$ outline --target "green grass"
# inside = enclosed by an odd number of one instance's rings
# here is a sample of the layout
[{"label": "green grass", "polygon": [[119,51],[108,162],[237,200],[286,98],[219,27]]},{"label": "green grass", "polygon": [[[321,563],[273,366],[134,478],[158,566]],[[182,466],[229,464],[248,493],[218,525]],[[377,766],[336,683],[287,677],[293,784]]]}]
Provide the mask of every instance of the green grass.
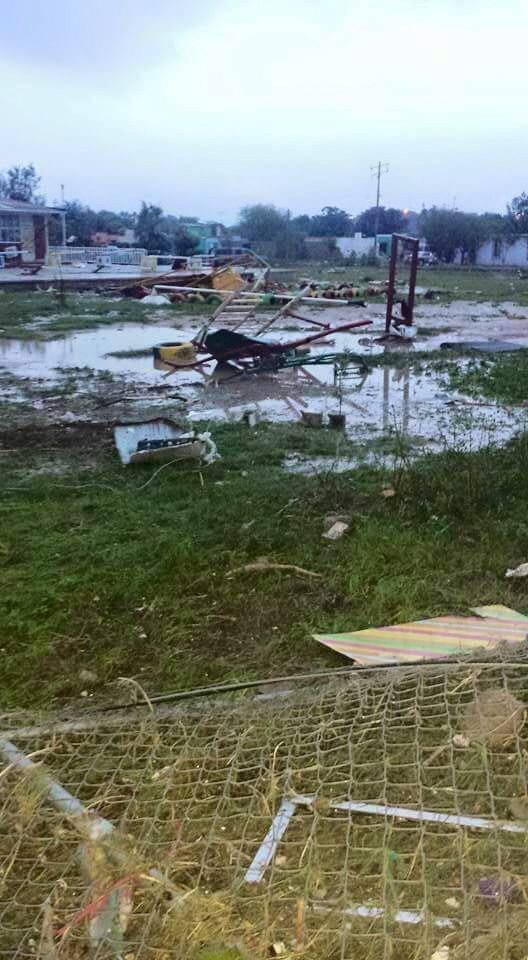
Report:
[{"label": "green grass", "polygon": [[[2,456],[4,480],[0,501],[0,623],[3,706],[40,705],[78,697],[86,684],[79,675],[82,670],[96,671],[95,697],[113,699],[120,695],[114,681],[120,676],[135,676],[150,693],[223,680],[249,678],[345,663],[312,640],[311,632],[347,630],[458,611],[466,612],[472,604],[502,602],[528,613],[528,586],[522,581],[505,581],[503,571],[528,557],[528,437],[518,439],[502,450],[427,456],[413,466],[398,462],[394,471],[363,468],[348,473],[309,477],[285,474],[280,466],[285,452],[297,450],[308,455],[335,453],[337,438],[331,432],[262,424],[255,432],[239,425],[216,425],[213,432],[223,459],[203,472],[187,465],[165,467],[145,486],[157,467],[123,468],[109,440],[81,438],[72,444],[34,432],[24,450]],[[244,573],[227,580],[226,572],[263,556],[321,573],[320,581],[279,573]],[[350,514],[350,531],[334,544],[321,539],[324,517],[331,512]],[[23,432],[3,438],[5,448],[22,442]],[[386,500],[380,492],[388,483],[396,486],[397,496]],[[64,463],[63,476],[51,471]]]},{"label": "green grass", "polygon": [[519,403],[528,402],[528,350],[516,353],[488,356],[472,359],[462,365],[450,363],[447,369],[449,388],[471,396],[492,398],[505,403]]},{"label": "green grass", "polygon": [[[516,270],[496,271],[473,267],[437,266],[418,269],[417,286],[433,290],[439,294],[441,301],[459,300],[490,301],[513,301],[524,305],[528,304],[528,271]],[[330,265],[308,262],[300,262],[294,265],[295,271],[291,277],[311,277],[316,280],[322,280],[340,283],[345,280],[361,286],[373,280],[386,280],[388,275],[388,264],[380,267],[358,266],[345,267],[340,264]],[[408,279],[408,267],[398,267],[398,276],[403,280]]]}]

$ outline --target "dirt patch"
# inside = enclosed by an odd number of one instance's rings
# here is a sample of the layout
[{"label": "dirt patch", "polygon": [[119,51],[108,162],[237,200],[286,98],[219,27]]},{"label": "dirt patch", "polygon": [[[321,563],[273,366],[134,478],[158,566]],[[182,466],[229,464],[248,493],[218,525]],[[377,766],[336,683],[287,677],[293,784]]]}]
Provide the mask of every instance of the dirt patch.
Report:
[{"label": "dirt patch", "polygon": [[111,425],[104,423],[80,421],[66,424],[30,424],[18,427],[0,430],[0,450],[43,450],[56,449],[79,450],[111,448],[113,444],[113,439]]}]

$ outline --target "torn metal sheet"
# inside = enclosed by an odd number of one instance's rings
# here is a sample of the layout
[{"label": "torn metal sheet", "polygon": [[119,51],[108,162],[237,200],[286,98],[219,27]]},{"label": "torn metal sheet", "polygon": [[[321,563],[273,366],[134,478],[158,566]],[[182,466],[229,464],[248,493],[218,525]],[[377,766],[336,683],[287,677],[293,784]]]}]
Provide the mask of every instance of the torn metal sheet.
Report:
[{"label": "torn metal sheet", "polygon": [[152,461],[165,461],[181,459],[200,459],[205,452],[205,444],[192,432],[186,431],[174,421],[164,418],[157,418],[152,420],[119,424],[114,427],[114,437],[121,461],[126,465],[136,463]]},{"label": "torn metal sheet", "polygon": [[472,351],[482,352],[491,354],[498,353],[514,352],[527,349],[526,344],[521,344],[510,341],[495,339],[487,340],[451,341],[440,343],[441,349],[450,349]]},{"label": "torn metal sheet", "polygon": [[528,617],[501,605],[473,608],[478,617],[445,616],[396,625],[335,634],[313,634],[315,640],[362,665],[437,659],[469,653],[482,648],[490,649],[503,642],[514,643],[523,642],[528,632]]}]

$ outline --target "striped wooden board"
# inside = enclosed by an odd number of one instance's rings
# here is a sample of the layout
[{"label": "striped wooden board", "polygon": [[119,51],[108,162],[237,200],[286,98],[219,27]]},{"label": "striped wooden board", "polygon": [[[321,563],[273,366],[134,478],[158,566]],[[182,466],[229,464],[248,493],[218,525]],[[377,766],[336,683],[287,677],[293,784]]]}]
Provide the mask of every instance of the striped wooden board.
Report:
[{"label": "striped wooden board", "polygon": [[397,625],[336,634],[313,634],[316,640],[361,664],[405,662],[423,659],[434,659],[469,653],[480,648],[489,649],[502,642],[516,643],[525,639],[528,633],[528,617],[501,605],[472,608],[477,617],[446,616]]}]

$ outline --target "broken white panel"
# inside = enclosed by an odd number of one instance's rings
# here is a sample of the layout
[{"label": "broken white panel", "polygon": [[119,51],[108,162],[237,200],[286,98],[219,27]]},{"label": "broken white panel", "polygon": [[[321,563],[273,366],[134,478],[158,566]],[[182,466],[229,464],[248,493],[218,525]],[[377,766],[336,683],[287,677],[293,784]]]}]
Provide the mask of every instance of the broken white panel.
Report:
[{"label": "broken white panel", "polygon": [[[382,918],[386,912],[383,908],[365,905],[360,905],[343,908],[340,912],[344,915],[376,919]],[[408,924],[417,924],[426,922],[428,918],[424,911],[418,910],[397,910],[391,916],[391,920],[401,923]],[[454,921],[446,917],[432,917],[431,921],[434,926],[441,928],[452,928],[456,925]],[[316,913],[327,913],[338,911],[340,908],[322,903],[320,904],[311,904],[311,908]]]},{"label": "broken white panel", "polygon": [[[332,810],[390,817],[462,827],[491,830],[495,829],[507,832],[528,834],[528,824],[495,820],[467,815],[452,814],[379,804],[352,801],[330,802],[328,809]],[[244,878],[247,883],[260,882],[267,867],[273,858],[279,843],[297,807],[302,806],[313,807],[317,797],[299,795],[283,801],[275,818]]]},{"label": "broken white panel", "polygon": [[292,800],[283,800],[268,832],[265,837],[244,877],[246,883],[256,883],[261,880],[267,867],[275,855],[279,843],[286,830],[298,804]]}]

